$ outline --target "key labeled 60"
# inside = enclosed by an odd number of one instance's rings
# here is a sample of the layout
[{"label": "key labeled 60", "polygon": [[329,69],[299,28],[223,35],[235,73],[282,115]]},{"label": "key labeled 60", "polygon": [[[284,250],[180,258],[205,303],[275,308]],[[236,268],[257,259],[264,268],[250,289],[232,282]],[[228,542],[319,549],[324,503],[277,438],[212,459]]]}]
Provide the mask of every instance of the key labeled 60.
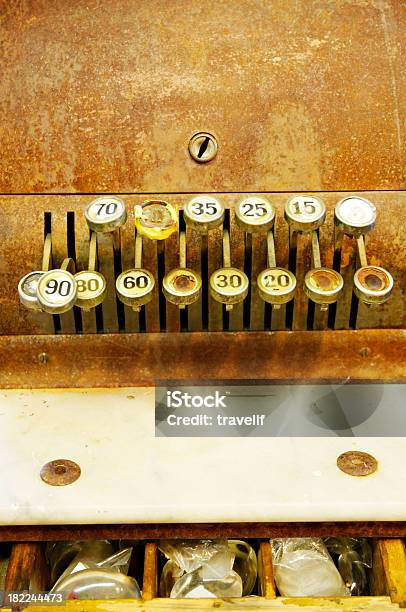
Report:
[{"label": "key labeled 60", "polygon": [[139,268],[131,269],[121,273],[116,280],[116,289],[118,297],[123,303],[136,309],[148,303],[152,299],[155,286],[155,280],[152,274],[147,270]]}]

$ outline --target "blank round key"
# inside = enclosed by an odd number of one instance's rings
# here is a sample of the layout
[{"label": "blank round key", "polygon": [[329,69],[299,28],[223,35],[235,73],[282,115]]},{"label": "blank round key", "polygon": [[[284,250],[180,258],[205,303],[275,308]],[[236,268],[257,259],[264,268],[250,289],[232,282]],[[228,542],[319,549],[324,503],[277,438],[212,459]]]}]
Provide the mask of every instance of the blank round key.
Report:
[{"label": "blank round key", "polygon": [[200,298],[202,285],[202,281],[200,275],[194,271],[188,268],[177,268],[167,273],[163,280],[163,292],[167,300],[172,303],[181,306],[189,305],[195,302]]},{"label": "blank round key", "polygon": [[217,199],[208,195],[198,195],[187,202],[184,208],[184,217],[187,224],[191,227],[202,233],[206,233],[210,230],[219,226],[223,223],[225,215],[225,210],[223,204]]},{"label": "blank round key", "polygon": [[153,296],[155,285],[155,280],[153,275],[147,270],[140,268],[134,268],[123,272],[119,275],[116,281],[116,291],[120,301],[136,310],[140,310],[140,307],[150,302]]},{"label": "blank round key", "polygon": [[244,231],[249,233],[253,233],[257,231],[269,231],[273,227],[275,220],[275,210],[271,203],[265,198],[257,196],[249,196],[238,202],[235,208],[235,217],[237,225]]},{"label": "blank round key", "polygon": [[357,237],[362,234],[368,233],[374,227],[376,220],[376,207],[367,199],[356,196],[352,196],[343,199],[336,204],[335,211],[335,225],[345,234]]},{"label": "blank round key", "polygon": [[241,302],[247,297],[249,286],[249,280],[246,274],[240,269],[232,267],[224,267],[213,272],[210,278],[209,284],[210,286],[210,293],[215,300],[227,305],[233,305]]},{"label": "blank round key", "polygon": [[357,297],[363,302],[367,304],[382,304],[388,300],[392,291],[394,283],[393,278],[389,272],[383,268],[378,266],[368,265],[360,268],[355,272],[354,279],[354,291]]},{"label": "blank round key", "polygon": [[127,217],[126,208],[124,203],[120,198],[113,196],[102,196],[92,201],[85,210],[85,218],[90,229],[96,232],[106,233],[114,231],[125,224]]},{"label": "blank round key", "polygon": [[29,309],[39,311],[43,311],[38,301],[37,290],[39,280],[43,276],[44,272],[42,271],[32,271],[27,274],[20,279],[18,286],[18,292],[20,301],[25,307]]},{"label": "blank round key", "polygon": [[311,231],[317,229],[323,224],[326,216],[326,208],[324,203],[321,199],[314,196],[305,196],[300,195],[292,197],[286,202],[284,214],[286,220],[292,230],[301,232],[304,231]]},{"label": "blank round key", "polygon": [[306,273],[304,283],[305,294],[314,302],[320,304],[331,304],[336,302],[343,290],[344,282],[341,274],[332,269],[323,267],[319,267],[311,270]]},{"label": "blank round key", "polygon": [[103,302],[106,296],[107,290],[106,281],[103,275],[99,272],[88,270],[84,270],[75,274],[75,278],[77,285],[77,296],[76,305],[84,310],[88,310],[95,307]]},{"label": "blank round key", "polygon": [[38,301],[42,310],[50,314],[61,314],[70,310],[75,304],[77,296],[77,286],[75,278],[69,271],[61,269],[55,269],[44,273],[38,281],[37,292]]},{"label": "blank round key", "polygon": [[260,272],[257,279],[257,286],[260,297],[265,301],[271,304],[276,305],[284,304],[290,301],[294,297],[296,288],[296,279],[293,273],[284,268],[276,267],[268,268]]}]

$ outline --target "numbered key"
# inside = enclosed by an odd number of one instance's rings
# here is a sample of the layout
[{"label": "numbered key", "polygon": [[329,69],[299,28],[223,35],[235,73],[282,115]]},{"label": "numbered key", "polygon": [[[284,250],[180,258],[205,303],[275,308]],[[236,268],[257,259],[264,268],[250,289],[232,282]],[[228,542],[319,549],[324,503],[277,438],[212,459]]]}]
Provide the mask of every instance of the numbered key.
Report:
[{"label": "numbered key", "polygon": [[249,286],[249,280],[246,274],[240,269],[232,267],[226,267],[214,271],[210,278],[209,284],[210,286],[210,293],[215,300],[227,305],[233,305],[241,302],[247,297]]},{"label": "numbered key", "polygon": [[124,203],[120,198],[113,196],[102,196],[92,201],[85,210],[85,218],[90,229],[96,232],[106,233],[115,231],[125,223],[127,218],[126,208]]},{"label": "numbered key", "polygon": [[62,269],[55,269],[44,273],[39,279],[37,287],[37,296],[38,302],[42,310],[50,314],[61,314],[70,310],[75,304],[77,296],[77,286],[75,278],[69,271]]},{"label": "numbered key", "polygon": [[102,303],[106,296],[107,290],[106,281],[104,277],[101,273],[95,271],[85,270],[86,271],[81,271],[75,274],[75,278],[77,286],[77,296],[76,305],[85,310],[89,310],[97,306]]},{"label": "numbered key", "polygon": [[27,309],[38,311],[42,311],[42,308],[38,300],[37,291],[38,283],[44,272],[40,271],[32,271],[25,275],[19,282],[18,287],[18,292],[20,301]]},{"label": "numbered key", "polygon": [[217,199],[208,195],[200,195],[191,199],[184,207],[184,217],[187,224],[201,233],[206,233],[210,230],[219,226],[223,223],[225,215],[225,210],[223,204]]},{"label": "numbered key", "polygon": [[200,275],[188,268],[179,268],[170,271],[163,279],[163,292],[167,300],[172,303],[181,307],[189,305],[195,302],[200,298],[202,285],[202,281]]},{"label": "numbered key", "polygon": [[123,272],[119,275],[116,281],[116,290],[119,300],[137,311],[144,305],[150,302],[153,296],[155,285],[155,280],[152,274],[147,270],[140,268],[135,268]]},{"label": "numbered key", "polygon": [[275,220],[275,210],[271,203],[265,198],[257,196],[250,196],[238,202],[235,208],[235,217],[237,225],[244,231],[248,233],[253,233],[257,231],[269,231],[273,227]]},{"label": "numbered key", "polygon": [[307,272],[305,276],[304,285],[304,289],[307,296],[315,303],[326,305],[336,302],[343,290],[344,282],[341,274],[330,268],[318,267]]},{"label": "numbered key", "polygon": [[284,216],[289,225],[292,230],[302,232],[306,232],[314,230],[320,227],[324,222],[326,215],[326,208],[324,203],[321,199],[314,196],[303,196],[295,196],[289,199],[285,206]]},{"label": "numbered key", "polygon": [[376,219],[376,207],[367,199],[356,196],[352,196],[343,199],[337,203],[334,214],[335,218],[335,224],[342,233],[357,237],[372,230],[375,225]]},{"label": "numbered key", "polygon": [[157,200],[151,200],[135,206],[134,211],[135,225],[139,235],[148,237],[153,240],[163,240],[167,238],[176,231],[178,227],[178,214],[177,209],[168,202]]},{"label": "numbered key", "polygon": [[381,304],[388,300],[392,292],[394,283],[393,278],[389,272],[383,268],[378,266],[367,265],[360,268],[355,272],[354,279],[354,291],[357,297],[363,302],[370,305]]},{"label": "numbered key", "polygon": [[257,279],[257,286],[259,294],[263,300],[271,304],[276,305],[285,304],[294,298],[296,287],[296,279],[293,273],[284,268],[275,267],[273,268],[268,268],[260,272]]}]

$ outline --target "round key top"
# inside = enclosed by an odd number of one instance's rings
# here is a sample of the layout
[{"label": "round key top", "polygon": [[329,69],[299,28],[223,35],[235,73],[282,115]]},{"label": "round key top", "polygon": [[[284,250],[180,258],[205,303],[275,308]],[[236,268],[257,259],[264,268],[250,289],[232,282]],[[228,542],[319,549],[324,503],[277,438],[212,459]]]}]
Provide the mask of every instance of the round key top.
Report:
[{"label": "round key top", "polygon": [[152,274],[147,270],[140,268],[135,268],[123,272],[119,275],[116,281],[116,290],[120,301],[136,310],[151,301],[155,286],[155,280]]},{"label": "round key top", "polygon": [[294,296],[296,288],[296,279],[293,273],[286,269],[277,267],[272,268],[268,268],[260,272],[257,279],[257,285],[259,294],[264,301],[273,304],[284,304],[290,301]]},{"label": "round key top", "polygon": [[352,196],[343,199],[336,204],[335,211],[335,224],[346,234],[357,237],[368,232],[373,229],[376,221],[376,207],[367,199],[356,196]]},{"label": "round key top", "polygon": [[381,304],[387,301],[391,294],[394,283],[393,278],[388,271],[381,267],[369,265],[360,268],[355,272],[354,279],[354,291],[358,298],[363,302],[369,304]]},{"label": "round key top", "polygon": [[171,303],[182,306],[188,305],[196,302],[199,298],[201,293],[202,281],[200,275],[188,268],[179,268],[170,271],[163,279],[163,291],[166,298]]},{"label": "round key top", "polygon": [[231,267],[224,267],[213,272],[210,278],[210,293],[215,300],[225,304],[235,304],[243,301],[248,294],[249,284],[249,279],[243,271],[237,268]]},{"label": "round key top", "polygon": [[302,196],[298,195],[289,199],[286,204],[284,214],[286,220],[292,229],[298,231],[311,231],[316,229],[322,225],[326,216],[326,210],[324,202],[321,199],[314,196]]},{"label": "round key top", "polygon": [[38,301],[37,290],[38,282],[44,273],[45,272],[39,271],[30,272],[20,279],[18,286],[18,290],[20,302],[27,308],[32,310],[41,311],[42,309]]},{"label": "round key top", "polygon": [[208,195],[200,195],[191,199],[184,207],[184,217],[187,224],[202,233],[206,233],[210,230],[219,226],[224,222],[225,210],[223,205],[220,201],[213,197]]},{"label": "round key top", "polygon": [[275,219],[275,210],[271,203],[266,198],[255,196],[250,196],[238,202],[235,208],[235,217],[237,225],[243,230],[249,233],[252,233],[258,231],[268,231],[273,227]]},{"label": "round key top", "polygon": [[106,281],[103,275],[96,271],[84,270],[86,271],[81,271],[75,274],[75,278],[77,285],[77,296],[76,305],[85,310],[88,310],[102,303],[106,296],[107,289],[106,285]]},{"label": "round key top", "polygon": [[85,217],[88,225],[91,230],[104,233],[114,231],[126,222],[127,216],[125,205],[123,201],[117,197],[113,196],[102,196],[92,201],[85,210]]},{"label": "round key top", "polygon": [[134,210],[135,224],[138,233],[154,240],[162,240],[167,238],[177,230],[178,222],[178,214],[176,208],[167,202],[158,200],[151,200],[135,206]]},{"label": "round key top", "polygon": [[75,278],[69,271],[60,269],[55,269],[44,273],[38,281],[37,290],[37,297],[42,310],[50,314],[61,314],[71,309],[75,304],[77,296],[77,286]]},{"label": "round key top", "polygon": [[304,287],[305,292],[310,299],[316,303],[323,304],[330,304],[336,302],[342,291],[344,284],[343,278],[339,273],[332,269],[322,267],[313,269],[307,272],[305,276]]}]

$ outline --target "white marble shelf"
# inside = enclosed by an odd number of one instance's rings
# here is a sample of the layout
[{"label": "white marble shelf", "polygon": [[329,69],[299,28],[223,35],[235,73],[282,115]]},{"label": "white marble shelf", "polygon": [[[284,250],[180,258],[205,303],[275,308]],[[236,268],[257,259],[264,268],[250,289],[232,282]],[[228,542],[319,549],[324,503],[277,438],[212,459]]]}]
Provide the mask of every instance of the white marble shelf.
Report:
[{"label": "white marble shelf", "polygon": [[[308,438],[174,438],[154,437],[154,390],[150,388],[112,390],[50,391],[1,391],[0,396],[0,525],[42,524],[192,522],[379,520],[406,520],[406,440],[402,438],[354,438],[332,437]],[[364,478],[355,478],[342,473],[335,467],[338,454],[351,449],[368,451],[379,460],[379,472]],[[82,474],[79,480],[67,487],[52,487],[42,482],[39,475],[41,466],[52,459],[70,458],[81,466]]]}]

